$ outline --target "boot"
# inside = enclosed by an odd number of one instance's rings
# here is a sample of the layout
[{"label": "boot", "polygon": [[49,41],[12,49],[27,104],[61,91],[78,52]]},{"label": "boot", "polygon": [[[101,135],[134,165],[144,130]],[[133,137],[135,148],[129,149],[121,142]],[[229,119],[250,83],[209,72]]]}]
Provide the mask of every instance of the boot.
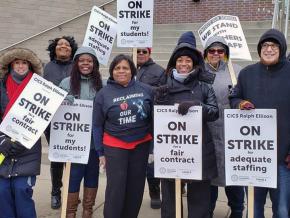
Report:
[{"label": "boot", "polygon": [[52,168],[50,169],[51,175],[52,188],[51,195],[51,208],[54,209],[59,209],[61,206],[61,190],[60,190],[62,186],[62,181],[63,169],[61,168]]},{"label": "boot", "polygon": [[79,196],[79,192],[74,192],[76,193],[68,193],[67,207],[66,214],[66,218],[75,218],[76,216],[77,209],[78,205]]},{"label": "boot", "polygon": [[84,187],[83,200],[83,211],[82,218],[91,218],[93,213],[93,205],[94,207],[97,192],[97,188],[90,188]]},{"label": "boot", "polygon": [[150,205],[152,209],[160,209],[161,207],[160,191],[160,187],[158,183],[154,182],[153,181],[152,179],[148,180],[149,189],[149,193],[151,200]]}]

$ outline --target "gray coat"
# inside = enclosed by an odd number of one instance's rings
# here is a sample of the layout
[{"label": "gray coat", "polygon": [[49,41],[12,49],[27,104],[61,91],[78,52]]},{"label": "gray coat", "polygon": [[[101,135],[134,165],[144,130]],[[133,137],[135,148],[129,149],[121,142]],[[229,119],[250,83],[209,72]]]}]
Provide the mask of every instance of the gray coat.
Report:
[{"label": "gray coat", "polygon": [[[221,186],[225,186],[225,156],[224,133],[224,109],[228,109],[230,108],[228,96],[229,94],[229,90],[232,86],[232,84],[229,71],[228,66],[224,61],[220,61],[218,68],[214,69],[209,63],[205,63],[205,69],[211,73],[216,75],[213,85],[212,85],[217,99],[219,110],[219,119],[213,122],[208,123],[213,139],[215,147],[216,158],[217,162],[218,173],[218,177],[211,181],[213,185]],[[206,50],[213,42],[220,42],[227,46],[223,38],[219,37],[213,37],[208,40]],[[233,67],[236,75],[236,77],[241,69],[240,65],[233,64]]]}]

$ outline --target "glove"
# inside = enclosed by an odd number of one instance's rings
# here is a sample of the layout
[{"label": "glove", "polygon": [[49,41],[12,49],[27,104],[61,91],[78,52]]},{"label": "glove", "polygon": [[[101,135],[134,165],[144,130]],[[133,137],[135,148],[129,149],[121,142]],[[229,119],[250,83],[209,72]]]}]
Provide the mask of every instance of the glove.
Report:
[{"label": "glove", "polygon": [[244,100],[242,101],[241,101],[239,105],[239,109],[244,110],[248,110],[255,109],[255,107],[250,101]]},{"label": "glove", "polygon": [[15,157],[27,150],[29,150],[20,143],[16,141],[11,141],[11,148],[9,152],[9,156]]},{"label": "glove", "polygon": [[152,164],[154,161],[154,155],[153,154],[149,154],[148,160],[148,164]]},{"label": "glove", "polygon": [[75,103],[74,102],[75,97],[72,95],[68,95],[65,97],[65,101],[66,100],[71,104]]},{"label": "glove", "polygon": [[287,168],[290,169],[290,154],[288,154],[285,160],[286,164],[287,164]]},{"label": "glove", "polygon": [[166,85],[162,85],[164,86],[157,87],[155,90],[155,102],[160,103],[162,103],[166,101],[166,98],[169,92],[169,87]]},{"label": "glove", "polygon": [[194,100],[192,101],[185,101],[179,104],[178,109],[178,114],[185,115],[187,114],[190,107],[195,106],[200,106],[201,104],[202,103],[198,100]]}]

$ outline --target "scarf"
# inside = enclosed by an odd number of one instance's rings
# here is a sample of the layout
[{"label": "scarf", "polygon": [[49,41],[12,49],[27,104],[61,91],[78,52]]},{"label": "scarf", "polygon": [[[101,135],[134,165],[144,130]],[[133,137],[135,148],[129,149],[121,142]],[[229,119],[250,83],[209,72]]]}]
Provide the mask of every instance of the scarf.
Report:
[{"label": "scarf", "polygon": [[9,74],[6,82],[7,92],[8,97],[9,101],[5,109],[5,111],[3,117],[4,118],[10,109],[13,105],[16,100],[22,92],[25,87],[30,80],[33,74],[32,72],[29,72],[20,84],[16,82],[11,74]]}]

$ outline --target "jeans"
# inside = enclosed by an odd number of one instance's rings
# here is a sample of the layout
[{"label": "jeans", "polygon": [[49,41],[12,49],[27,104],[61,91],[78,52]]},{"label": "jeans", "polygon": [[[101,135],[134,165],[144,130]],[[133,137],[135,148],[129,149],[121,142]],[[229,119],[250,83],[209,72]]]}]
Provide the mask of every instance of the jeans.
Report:
[{"label": "jeans", "polygon": [[99,169],[99,159],[94,149],[92,149],[91,151],[90,149],[89,159],[87,164],[84,164],[72,163],[71,168],[69,186],[69,192],[72,193],[79,192],[82,179],[84,179],[84,187],[90,188],[94,188],[98,187]]},{"label": "jeans", "polygon": [[1,207],[0,218],[36,218],[36,214],[35,205],[33,199],[32,200],[33,190],[32,188],[35,184],[36,180],[36,176],[23,176],[19,177],[5,178],[0,177],[0,203]]},{"label": "jeans", "polygon": [[278,182],[278,204],[277,218],[289,218],[290,216],[290,169],[287,168],[286,164],[284,165],[279,165],[278,168],[278,177],[279,175]]},{"label": "jeans", "polygon": [[[225,191],[228,201],[228,205],[231,209],[232,214],[233,213],[240,214],[242,215],[244,207],[244,195],[245,197],[244,191],[244,187],[240,186],[227,186],[225,187]],[[218,186],[211,186],[211,210],[212,214],[215,208],[218,195]]]}]

